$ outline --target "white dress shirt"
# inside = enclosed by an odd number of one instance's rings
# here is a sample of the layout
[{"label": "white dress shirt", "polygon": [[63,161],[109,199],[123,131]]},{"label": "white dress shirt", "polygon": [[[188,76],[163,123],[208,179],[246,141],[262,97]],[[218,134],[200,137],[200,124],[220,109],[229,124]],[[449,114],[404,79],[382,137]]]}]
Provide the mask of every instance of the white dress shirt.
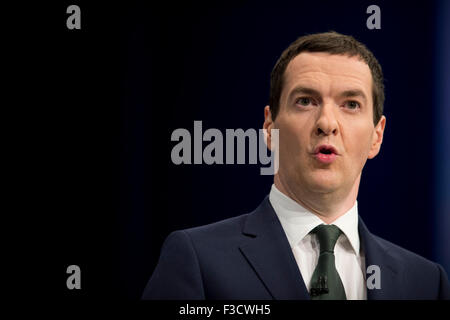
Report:
[{"label": "white dress shirt", "polygon": [[[289,242],[306,287],[309,292],[311,278],[318,261],[320,250],[319,243],[316,234],[309,234],[315,227],[321,224],[325,224],[320,218],[280,191],[273,184],[270,192],[269,199],[280,221]],[[358,230],[358,216],[357,201],[356,200],[352,208],[333,222],[343,233],[339,236],[334,249],[336,268],[342,281],[345,291],[348,300],[366,300],[365,269],[365,263],[364,254],[360,247],[360,242]]]}]

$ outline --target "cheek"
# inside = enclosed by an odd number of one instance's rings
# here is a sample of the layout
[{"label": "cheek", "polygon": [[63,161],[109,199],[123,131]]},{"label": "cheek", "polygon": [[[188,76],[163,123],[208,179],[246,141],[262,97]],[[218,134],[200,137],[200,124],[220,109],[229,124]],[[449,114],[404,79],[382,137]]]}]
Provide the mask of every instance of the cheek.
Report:
[{"label": "cheek", "polygon": [[351,156],[354,162],[358,164],[363,165],[367,159],[370,149],[372,140],[372,134],[373,130],[369,130],[359,130],[353,134],[352,133],[351,139],[348,139],[347,150]]},{"label": "cheek", "polygon": [[305,152],[308,141],[307,129],[297,122],[293,123],[292,121],[287,121],[280,123],[279,130],[280,146],[281,150],[280,151],[284,153],[288,156],[292,158],[300,155]]}]

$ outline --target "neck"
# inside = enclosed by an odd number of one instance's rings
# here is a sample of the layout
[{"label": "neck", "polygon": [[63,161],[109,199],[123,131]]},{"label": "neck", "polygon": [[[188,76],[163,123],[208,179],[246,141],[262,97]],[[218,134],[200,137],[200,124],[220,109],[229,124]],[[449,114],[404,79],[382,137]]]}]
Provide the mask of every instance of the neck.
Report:
[{"label": "neck", "polygon": [[325,193],[309,192],[300,186],[291,186],[280,178],[280,174],[276,174],[274,178],[274,185],[284,194],[298,203],[302,206],[318,216],[324,223],[329,224],[333,222],[352,208],[355,203],[357,197],[361,174],[358,177],[350,190],[338,190]]}]

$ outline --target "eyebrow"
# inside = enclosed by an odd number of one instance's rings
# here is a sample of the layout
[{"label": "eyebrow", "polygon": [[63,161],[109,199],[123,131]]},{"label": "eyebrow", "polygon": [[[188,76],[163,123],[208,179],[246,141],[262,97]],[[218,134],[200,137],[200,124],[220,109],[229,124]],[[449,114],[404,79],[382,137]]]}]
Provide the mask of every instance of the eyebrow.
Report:
[{"label": "eyebrow", "polygon": [[[293,89],[289,95],[289,101],[293,96],[298,94],[302,94],[314,96],[321,96],[320,92],[318,90],[311,88],[302,86],[298,86]],[[360,97],[366,102],[367,102],[367,98],[365,94],[362,90],[358,89],[353,89],[349,90],[346,90],[340,93],[339,97],[346,97],[344,98],[355,97]]]}]

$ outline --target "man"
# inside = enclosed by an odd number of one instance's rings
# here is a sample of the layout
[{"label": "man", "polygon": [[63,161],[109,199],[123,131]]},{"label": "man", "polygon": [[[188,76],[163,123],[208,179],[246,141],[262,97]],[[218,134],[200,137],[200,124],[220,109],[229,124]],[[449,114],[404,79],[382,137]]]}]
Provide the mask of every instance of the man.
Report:
[{"label": "man", "polygon": [[362,171],[367,159],[373,159],[378,153],[382,143],[386,119],[383,115],[384,91],[382,70],[377,60],[367,48],[352,37],[332,32],[301,36],[283,52],[271,74],[270,105],[265,107],[264,127],[270,137],[272,129],[279,129],[279,169],[275,176],[271,191],[256,210],[250,213],[205,226],[173,232],[164,243],[159,262],[143,294],[143,299],[450,299],[450,288],[447,277],[441,266],[371,234],[358,215],[357,198]]}]

